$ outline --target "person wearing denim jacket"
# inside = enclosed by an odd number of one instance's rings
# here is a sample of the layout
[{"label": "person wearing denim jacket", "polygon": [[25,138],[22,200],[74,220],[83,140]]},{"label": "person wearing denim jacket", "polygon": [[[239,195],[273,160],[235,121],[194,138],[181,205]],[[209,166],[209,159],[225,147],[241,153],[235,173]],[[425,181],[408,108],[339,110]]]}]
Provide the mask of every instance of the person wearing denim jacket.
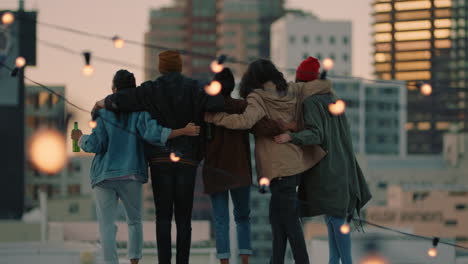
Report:
[{"label": "person wearing denim jacket", "polygon": [[[117,229],[114,223],[119,199],[120,199],[126,211],[129,237],[128,245],[128,256],[132,264],[138,263],[142,256],[143,237],[142,222],[142,185],[148,181],[148,167],[144,152],[144,142],[163,147],[168,139],[183,135],[190,136],[197,136],[200,128],[190,123],[184,128],[176,130],[163,127],[146,112],[138,112],[127,114],[117,114],[103,109],[95,112],[97,125],[90,135],[84,135],[78,130],[72,131],[72,138],[79,141],[80,147],[86,152],[95,153],[90,172],[91,183],[96,194],[96,205],[104,262],[108,264],[119,264],[115,240]],[[113,92],[136,87],[133,74],[125,70],[121,70],[116,73],[113,83]]]}]

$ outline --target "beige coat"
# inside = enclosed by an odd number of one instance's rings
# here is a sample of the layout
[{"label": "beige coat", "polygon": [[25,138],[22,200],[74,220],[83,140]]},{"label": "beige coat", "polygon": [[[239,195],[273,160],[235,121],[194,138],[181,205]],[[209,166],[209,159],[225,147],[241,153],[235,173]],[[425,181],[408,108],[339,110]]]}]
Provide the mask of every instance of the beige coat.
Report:
[{"label": "beige coat", "polygon": [[[261,119],[266,116],[271,119],[276,120],[280,119],[286,122],[296,120],[296,107],[297,103],[302,104],[299,98],[306,98],[312,95],[327,93],[331,92],[331,82],[327,80],[316,80],[316,81],[305,83],[288,83],[288,93],[283,96],[278,95],[275,84],[271,82],[264,84],[264,89],[255,89],[247,98],[248,105],[243,114],[235,114],[229,115],[225,113],[209,114],[205,114],[205,121],[231,129],[250,129]],[[305,149],[292,144],[278,144],[274,142],[273,138],[267,137],[255,137],[255,151],[257,171],[259,178],[264,177],[271,179],[279,177],[292,176],[303,172],[317,164],[323,157],[326,153],[319,147],[309,147]]]}]

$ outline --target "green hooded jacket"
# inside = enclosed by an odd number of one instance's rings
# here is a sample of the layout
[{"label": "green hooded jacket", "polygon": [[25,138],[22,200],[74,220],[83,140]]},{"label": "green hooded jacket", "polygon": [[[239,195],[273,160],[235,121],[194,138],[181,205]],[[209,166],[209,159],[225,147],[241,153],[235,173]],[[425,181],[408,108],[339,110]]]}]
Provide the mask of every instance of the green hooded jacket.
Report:
[{"label": "green hooded jacket", "polygon": [[301,202],[301,213],[303,217],[310,217],[324,214],[337,217],[346,217],[353,214],[356,209],[359,216],[360,211],[371,198],[369,189],[355,156],[349,126],[345,114],[336,116],[331,114],[328,109],[329,104],[336,102],[337,98],[332,94],[309,96],[303,103],[304,130],[296,133],[291,133],[292,143],[300,146],[319,145],[327,152],[326,156],[314,167],[304,173],[299,189],[299,198]]}]

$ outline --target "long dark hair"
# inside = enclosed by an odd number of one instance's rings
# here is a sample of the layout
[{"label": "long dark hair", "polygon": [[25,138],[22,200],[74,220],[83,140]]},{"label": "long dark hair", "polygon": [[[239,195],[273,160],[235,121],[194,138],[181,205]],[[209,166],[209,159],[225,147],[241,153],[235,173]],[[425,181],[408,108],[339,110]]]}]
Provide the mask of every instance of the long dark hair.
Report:
[{"label": "long dark hair", "polygon": [[[133,73],[123,69],[119,70],[115,74],[113,78],[112,85],[116,92],[122,91],[128,89],[136,88],[136,81]],[[120,112],[116,114],[116,116],[119,121],[123,119],[126,124],[128,118],[127,114],[122,112]]]},{"label": "long dark hair", "polygon": [[255,89],[263,89],[264,84],[269,81],[273,82],[276,86],[276,89],[279,94],[285,94],[288,89],[288,85],[283,75],[270,60],[264,59],[258,59],[250,64],[247,70],[243,76],[240,85],[240,93],[241,97],[245,98]]}]

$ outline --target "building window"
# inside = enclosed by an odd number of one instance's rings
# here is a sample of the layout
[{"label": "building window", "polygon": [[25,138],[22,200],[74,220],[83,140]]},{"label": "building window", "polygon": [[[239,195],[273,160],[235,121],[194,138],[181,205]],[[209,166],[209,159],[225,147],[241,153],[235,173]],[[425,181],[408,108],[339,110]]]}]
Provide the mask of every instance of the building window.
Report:
[{"label": "building window", "polygon": [[429,195],[429,193],[427,192],[416,192],[414,193],[413,194],[413,202],[425,200]]},{"label": "building window", "polygon": [[467,209],[467,205],[465,204],[458,204],[455,206],[456,210],[461,211],[465,210]]},{"label": "building window", "polygon": [[333,45],[335,44],[336,40],[334,36],[330,36],[329,41],[330,44]]},{"label": "building window", "polygon": [[322,59],[322,55],[319,53],[317,53],[316,56],[317,59],[321,61]]},{"label": "building window", "polygon": [[316,43],[318,44],[322,44],[322,38],[319,34],[316,38]]},{"label": "building window", "polygon": [[335,55],[334,54],[330,54],[330,56],[329,57],[333,60],[335,60]]},{"label": "building window", "polygon": [[386,182],[379,182],[378,184],[378,188],[381,189],[387,189],[388,185]]},{"label": "building window", "polygon": [[454,197],[463,197],[468,195],[468,192],[449,192],[449,196]]},{"label": "building window", "polygon": [[304,44],[308,44],[309,42],[309,37],[308,36],[304,36],[303,39]]},{"label": "building window", "polygon": [[290,44],[294,44],[295,42],[295,36],[290,36],[289,39]]},{"label": "building window", "polygon": [[303,53],[303,58],[304,60],[308,58],[309,56],[310,55],[306,52],[307,53]]},{"label": "building window", "polygon": [[71,203],[69,206],[68,210],[70,214],[78,214],[80,210],[79,204],[77,203]]},{"label": "building window", "polygon": [[446,220],[445,222],[445,226],[457,226],[458,222],[457,220]]},{"label": "building window", "polygon": [[349,37],[348,36],[344,36],[343,39],[343,43],[344,45],[348,45],[349,43]]},{"label": "building window", "polygon": [[345,53],[344,55],[343,53],[343,60],[344,62],[348,62],[349,60],[349,55]]}]

